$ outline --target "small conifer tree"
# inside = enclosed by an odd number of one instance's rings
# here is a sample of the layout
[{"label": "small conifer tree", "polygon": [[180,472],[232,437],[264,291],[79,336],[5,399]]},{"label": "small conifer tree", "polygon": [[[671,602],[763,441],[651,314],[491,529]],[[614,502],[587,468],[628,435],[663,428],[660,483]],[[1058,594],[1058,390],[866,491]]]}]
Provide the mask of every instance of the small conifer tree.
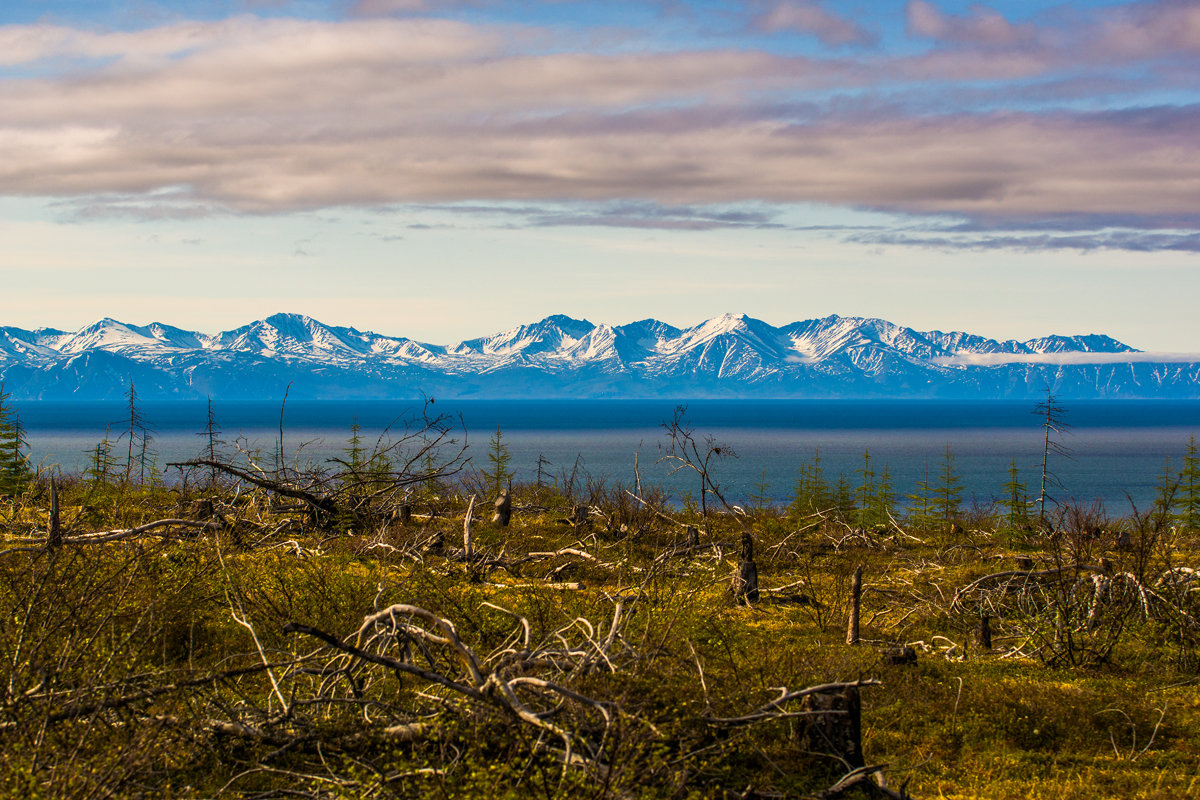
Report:
[{"label": "small conifer tree", "polygon": [[752,503],[752,509],[757,514],[761,514],[768,510],[771,504],[770,485],[767,481],[766,476],[766,471],[763,470],[758,481],[756,481],[753,487],[754,491],[749,497]]},{"label": "small conifer tree", "polygon": [[850,520],[854,518],[856,508],[854,490],[848,478],[843,474],[839,474],[837,483],[834,492],[834,503],[840,516],[844,520]]},{"label": "small conifer tree", "polygon": [[95,490],[106,486],[112,478],[117,463],[112,451],[111,428],[106,428],[104,438],[89,452],[89,466],[84,475],[90,490]]},{"label": "small conifer tree", "polygon": [[793,491],[793,498],[790,509],[794,516],[806,516],[829,509],[834,505],[824,474],[820,451],[816,449],[813,459],[808,463],[801,465]]},{"label": "small conifer tree", "polygon": [[5,390],[4,385],[0,383],[0,496],[17,496],[23,492],[31,476],[26,450],[27,444],[24,431],[17,413],[10,400],[10,396]]},{"label": "small conifer tree", "polygon": [[1172,519],[1179,500],[1178,493],[1182,478],[1181,474],[1173,472],[1171,468],[1171,459],[1167,455],[1156,489],[1156,495],[1153,506],[1153,514],[1159,521],[1166,522]]},{"label": "small conifer tree", "polygon": [[488,459],[491,467],[487,477],[492,495],[497,496],[512,480],[514,473],[509,468],[511,460],[511,455],[507,446],[503,441],[503,435],[499,424],[489,442]]},{"label": "small conifer tree", "polygon": [[1194,531],[1200,529],[1200,452],[1194,434],[1189,439],[1183,462],[1183,468],[1181,472],[1177,500],[1178,511],[1175,518],[1179,524]]},{"label": "small conifer tree", "polygon": [[923,531],[929,531],[936,523],[937,519],[933,510],[933,501],[929,477],[928,463],[926,465],[923,479],[917,482],[914,492],[905,496],[908,502],[907,509],[907,518],[909,525]]},{"label": "small conifer tree", "polygon": [[1021,529],[1028,521],[1028,504],[1027,489],[1020,479],[1018,468],[1014,457],[1010,463],[1008,470],[1009,479],[1002,487],[1003,493],[1006,525],[1012,530]]},{"label": "small conifer tree", "polygon": [[896,501],[895,486],[888,466],[886,462],[878,482],[873,500],[873,515],[876,523],[885,525],[891,520]]},{"label": "small conifer tree", "polygon": [[354,416],[350,431],[350,437],[344,450],[346,457],[346,463],[350,470],[356,475],[362,472],[366,465],[362,444],[361,429],[356,415]]},{"label": "small conifer tree", "polygon": [[944,530],[949,528],[951,524],[958,516],[960,512],[962,493],[961,479],[954,467],[954,459],[949,447],[947,445],[942,466],[939,472],[937,485],[933,489],[932,493],[931,510],[935,519]]},{"label": "small conifer tree", "polygon": [[865,450],[863,456],[863,467],[857,471],[860,479],[859,485],[855,490],[855,501],[859,526],[866,527],[876,522],[877,502],[876,495],[875,474],[871,467],[869,450]]}]

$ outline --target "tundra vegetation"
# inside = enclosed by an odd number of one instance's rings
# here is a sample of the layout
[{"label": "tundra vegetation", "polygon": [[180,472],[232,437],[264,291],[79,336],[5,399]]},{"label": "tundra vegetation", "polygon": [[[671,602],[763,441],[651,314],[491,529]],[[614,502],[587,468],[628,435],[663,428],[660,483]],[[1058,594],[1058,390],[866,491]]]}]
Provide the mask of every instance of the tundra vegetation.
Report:
[{"label": "tundra vegetation", "polygon": [[[674,498],[636,478],[629,486],[571,468],[555,478],[539,459],[536,483],[513,482],[500,430],[481,469],[468,462],[454,421],[418,410],[372,442],[354,425],[342,458],[314,465],[280,447],[266,455],[223,440],[212,408],[194,460],[157,465],[131,390],[128,442],[104,438],[85,474],[30,473],[4,461],[0,557],[1,795],[17,797],[606,797],[1175,798],[1196,791],[1200,720],[1200,458],[1193,440],[1180,473],[1167,472],[1155,508],[1114,517],[1101,507],[1054,506],[1043,489],[1031,497],[1014,467],[995,504],[964,506],[952,455],[903,499],[869,453],[855,479],[825,476],[819,455],[801,466],[790,506],[773,505],[762,487],[747,509],[729,503],[721,488],[721,467],[733,450],[690,429],[682,411],[666,424],[658,460],[695,478],[693,495]],[[11,410],[0,418],[4,443],[20,435]]]}]

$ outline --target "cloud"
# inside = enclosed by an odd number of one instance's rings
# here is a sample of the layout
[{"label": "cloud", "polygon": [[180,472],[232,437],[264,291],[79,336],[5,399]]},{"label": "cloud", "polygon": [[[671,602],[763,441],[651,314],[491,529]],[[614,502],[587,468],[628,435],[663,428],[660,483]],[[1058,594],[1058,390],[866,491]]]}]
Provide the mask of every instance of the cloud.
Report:
[{"label": "cloud", "polygon": [[874,35],[856,22],[830,12],[821,3],[802,0],[783,0],[758,16],[755,21],[756,28],[769,33],[788,31],[812,34],[826,45],[837,46],[853,44],[860,45],[871,44],[877,39]]},{"label": "cloud", "polygon": [[1159,0],[1155,2],[1131,3],[1114,8],[1099,20],[1095,37],[1096,49],[1114,56],[1130,58],[1153,56],[1158,57],[1171,53],[1200,54],[1200,6],[1193,0]]},{"label": "cloud", "polygon": [[[540,224],[613,224],[670,227],[770,224],[770,220],[734,220],[697,208],[748,203],[815,203],[964,218],[977,222],[1053,218],[1119,217],[1152,228],[1163,219],[1195,218],[1200,184],[1200,106],[1137,109],[1118,113],[1026,112],[907,114],[901,105],[845,112],[795,100],[806,93],[887,85],[912,64],[786,57],[750,50],[720,49],[602,53],[560,51],[543,31],[425,19],[384,19],[325,22],[240,17],[215,23],[189,23],[109,35],[47,27],[30,38],[28,28],[0,27],[0,40],[25,42],[5,56],[28,64],[56,58],[104,58],[97,68],[0,79],[0,194],[83,198],[174,191],[172,215],[180,205],[269,213],[331,206],[458,202],[597,203],[590,212],[546,215]],[[646,214],[651,207],[691,209],[677,214]]]},{"label": "cloud", "polygon": [[533,227],[611,227],[693,231],[736,228],[779,229],[787,226],[777,221],[775,212],[753,209],[724,209],[715,207],[663,206],[652,203],[624,201],[586,204],[560,204],[553,206],[491,206],[469,205],[427,206],[423,209],[475,215],[496,215],[521,218],[521,225]]},{"label": "cloud", "polygon": [[1200,232],[1153,232],[1125,230],[1121,231],[1078,232],[1070,234],[1048,234],[1017,231],[1004,235],[971,234],[963,235],[947,235],[939,232],[919,233],[904,231],[873,232],[849,236],[844,240],[873,245],[917,246],[943,250],[1014,250],[1037,251],[1072,250],[1080,251],[1117,250],[1136,252],[1200,252]]},{"label": "cloud", "polygon": [[357,0],[352,7],[351,13],[362,16],[384,16],[397,13],[418,13],[431,10],[431,4],[426,0]]},{"label": "cloud", "polygon": [[962,353],[951,356],[932,358],[929,363],[939,366],[994,366],[1010,364],[1086,365],[1091,364],[1103,365],[1145,363],[1177,363],[1200,364],[1200,353],[1184,353],[1139,351],[1138,352],[1106,353],[1073,352],[1028,354],[986,353]]},{"label": "cloud", "polygon": [[[931,40],[936,45],[933,51],[909,60],[912,66],[924,65],[928,70],[946,70],[956,63],[965,68],[985,69],[984,60],[995,70],[1018,74],[1019,64],[1030,73],[1086,68],[1105,72],[1123,65],[1143,63],[1153,66],[1153,79],[1162,83],[1163,76],[1172,74],[1168,64],[1180,58],[1189,59],[1200,54],[1200,6],[1193,0],[1154,0],[1096,7],[1065,5],[1044,13],[1030,22],[1014,23],[986,5],[974,4],[963,14],[947,14],[929,0],[910,0],[905,8],[907,33],[912,37]],[[1187,64],[1181,74],[1186,85],[1194,86],[1195,64]]]},{"label": "cloud", "polygon": [[907,29],[910,35],[960,44],[975,45],[989,47],[1010,47],[1034,43],[1037,38],[1037,29],[1031,24],[1015,25],[994,10],[982,5],[973,5],[967,15],[946,15],[932,3],[925,0],[910,0],[906,7]]}]

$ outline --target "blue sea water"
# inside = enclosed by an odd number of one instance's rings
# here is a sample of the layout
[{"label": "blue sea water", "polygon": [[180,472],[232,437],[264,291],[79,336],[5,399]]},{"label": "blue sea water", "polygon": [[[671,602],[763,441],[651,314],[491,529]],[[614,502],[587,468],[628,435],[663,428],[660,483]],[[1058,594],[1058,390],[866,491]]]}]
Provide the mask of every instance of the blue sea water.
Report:
[{"label": "blue sea water", "polygon": [[[1042,452],[1042,431],[1032,403],[1000,401],[821,401],[705,400],[686,403],[685,420],[702,444],[708,436],[736,455],[719,459],[713,471],[730,500],[744,502],[765,482],[769,496],[786,503],[799,470],[818,450],[828,478],[842,473],[855,485],[867,450],[876,475],[886,466],[900,495],[910,492],[927,476],[934,482],[948,447],[968,500],[988,501],[999,495],[1012,460],[1033,492]],[[681,403],[672,400],[496,401],[438,400],[426,410],[450,417],[475,466],[487,470],[487,443],[498,427],[520,480],[532,480],[539,455],[550,463],[543,468],[551,480],[569,475],[632,484],[636,454],[643,482],[665,484],[677,494],[696,491],[695,475],[669,475],[669,464],[658,462],[666,440],[663,427]],[[1060,483],[1051,493],[1064,500],[1103,501],[1111,513],[1127,513],[1131,499],[1140,509],[1149,506],[1165,466],[1178,471],[1189,437],[1200,432],[1200,401],[1080,401],[1063,403],[1071,430],[1060,438],[1072,457],[1052,456],[1051,465]],[[291,401],[282,408],[285,448],[289,459],[318,464],[343,455],[351,425],[356,418],[368,449],[390,424],[393,436],[424,409],[418,401]],[[127,427],[128,412],[120,402],[17,402],[34,463],[81,471],[106,432],[116,441]],[[152,446],[160,465],[198,455],[208,407],[204,401],[145,402],[139,407],[153,435]],[[214,402],[214,411],[225,441],[271,454],[279,437],[280,403]],[[113,452],[125,453],[123,438]],[[237,455],[231,443],[225,453]]]}]

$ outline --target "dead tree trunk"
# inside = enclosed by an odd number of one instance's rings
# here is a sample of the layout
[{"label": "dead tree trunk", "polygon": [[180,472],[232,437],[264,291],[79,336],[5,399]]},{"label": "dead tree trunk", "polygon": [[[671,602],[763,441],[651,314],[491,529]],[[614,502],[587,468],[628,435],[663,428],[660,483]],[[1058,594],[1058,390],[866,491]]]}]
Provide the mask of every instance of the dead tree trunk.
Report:
[{"label": "dead tree trunk", "polygon": [[476,496],[473,494],[470,499],[464,519],[463,528],[463,552],[465,559],[470,560],[473,556],[472,539],[471,522]]},{"label": "dead tree trunk", "polygon": [[47,549],[54,550],[62,545],[62,533],[61,528],[58,490],[56,478],[52,475],[50,479],[50,496],[49,523]]},{"label": "dead tree trunk", "polygon": [[510,523],[512,512],[512,506],[511,491],[506,488],[501,490],[499,495],[494,502],[494,510],[493,523],[497,523],[502,527],[507,527]]},{"label": "dead tree trunk", "polygon": [[992,636],[990,622],[990,616],[986,614],[981,616],[979,631],[979,643],[982,649],[989,652],[992,648]]},{"label": "dead tree trunk", "polygon": [[402,526],[407,526],[411,524],[412,518],[412,505],[408,503],[400,505],[399,514],[399,521]]},{"label": "dead tree trunk", "polygon": [[744,532],[742,536],[742,557],[737,571],[734,576],[731,588],[735,601],[756,602],[759,598],[758,572],[756,564],[753,558],[753,536],[748,532]]},{"label": "dead tree trunk", "polygon": [[849,602],[849,615],[846,642],[851,645],[857,645],[860,640],[860,615],[862,584],[862,568],[860,564],[855,571],[851,582]]}]

